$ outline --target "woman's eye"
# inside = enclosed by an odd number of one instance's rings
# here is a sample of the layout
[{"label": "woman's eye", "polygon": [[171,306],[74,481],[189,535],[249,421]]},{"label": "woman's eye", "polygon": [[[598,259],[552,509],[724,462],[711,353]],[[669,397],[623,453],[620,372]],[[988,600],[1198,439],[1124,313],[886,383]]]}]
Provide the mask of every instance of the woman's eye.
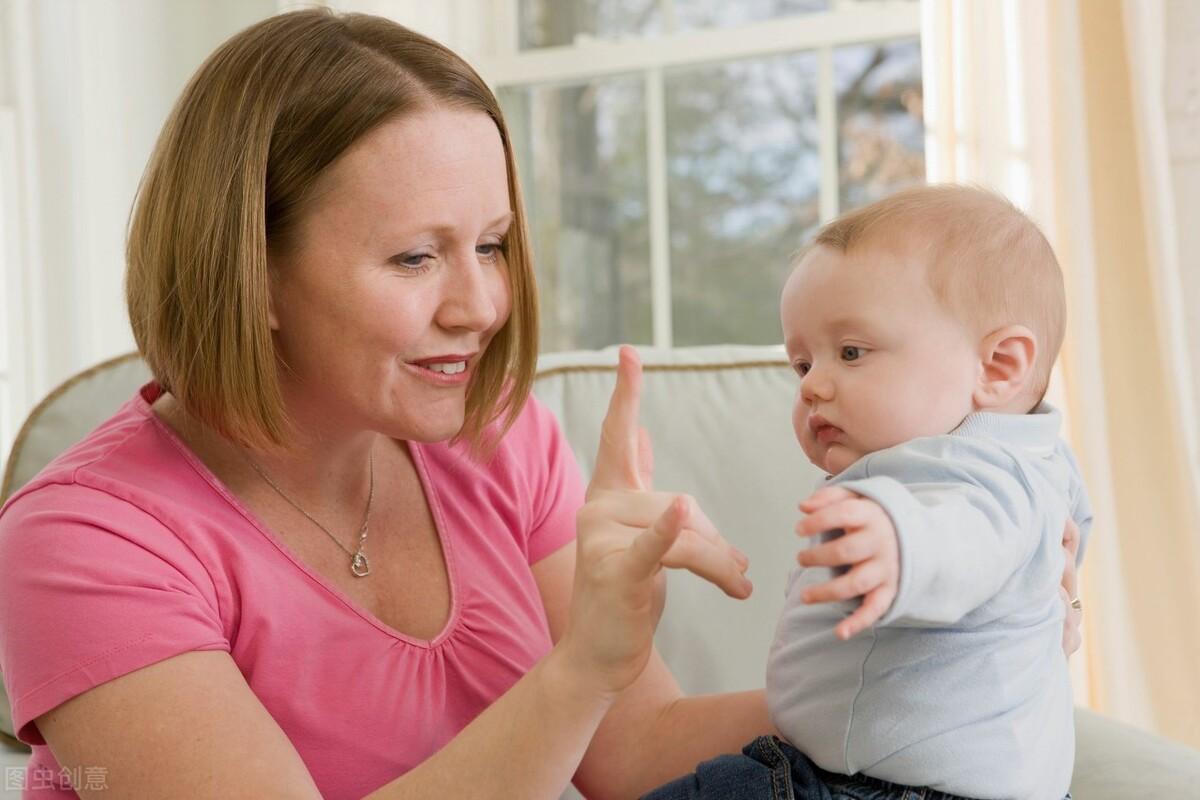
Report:
[{"label": "woman's eye", "polygon": [[496,260],[502,251],[503,243],[487,243],[476,246],[477,253],[483,258],[490,261]]},{"label": "woman's eye", "polygon": [[418,270],[424,268],[428,260],[432,259],[432,254],[423,252],[403,254],[393,257],[392,261],[400,266],[410,270]]},{"label": "woman's eye", "polygon": [[845,361],[852,361],[856,360],[862,356],[862,350],[855,346],[844,346],[841,351],[842,357]]}]

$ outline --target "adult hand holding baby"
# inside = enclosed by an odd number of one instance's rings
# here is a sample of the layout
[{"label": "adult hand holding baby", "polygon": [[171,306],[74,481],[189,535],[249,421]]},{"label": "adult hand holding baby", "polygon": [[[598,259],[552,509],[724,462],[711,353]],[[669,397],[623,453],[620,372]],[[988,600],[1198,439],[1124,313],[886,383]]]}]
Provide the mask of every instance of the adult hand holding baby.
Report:
[{"label": "adult hand holding baby", "polygon": [[1077,569],[1077,560],[1080,544],[1081,531],[1073,520],[1068,519],[1064,532],[1063,541],[1065,567],[1060,587],[1060,596],[1066,609],[1063,630],[1062,646],[1065,654],[1069,656],[1079,649],[1082,643],[1081,625],[1082,621],[1082,605],[1078,600]]},{"label": "adult hand holding baby", "polygon": [[724,540],[691,497],[651,491],[653,458],[648,435],[638,424],[640,398],[641,364],[633,347],[621,347],[616,384],[604,422],[593,476],[587,490],[586,501],[577,516],[577,562],[570,618],[563,642],[583,671],[600,679],[599,690],[616,694],[640,675],[651,653],[654,632],[665,604],[665,567],[686,569],[714,584],[734,598],[747,598],[753,587],[744,576],[749,560]]},{"label": "adult hand holding baby", "polygon": [[819,490],[799,505],[806,516],[795,528],[802,537],[839,529],[846,531],[843,536],[800,552],[797,559],[802,567],[851,567],[847,572],[828,581],[805,589],[801,599],[806,603],[830,602],[862,597],[861,606],[836,626],[835,633],[840,639],[846,640],[877,622],[887,611],[897,594],[899,574],[899,550],[896,532],[889,516],[877,502],[840,487],[827,487]]}]

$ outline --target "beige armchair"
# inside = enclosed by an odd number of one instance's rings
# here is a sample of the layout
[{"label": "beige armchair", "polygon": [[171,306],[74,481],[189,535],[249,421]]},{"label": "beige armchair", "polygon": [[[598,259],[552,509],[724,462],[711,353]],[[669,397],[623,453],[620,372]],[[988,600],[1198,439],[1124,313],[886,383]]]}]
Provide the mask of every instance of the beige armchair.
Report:
[{"label": "beige armchair", "polygon": [[[711,347],[642,352],[646,367],[642,420],[654,440],[657,486],[695,494],[726,536],[750,556],[755,592],[750,599],[738,603],[691,576],[671,573],[667,608],[656,639],[659,649],[686,691],[693,693],[740,690],[762,686],[766,655],[797,543],[790,533],[795,500],[818,476],[793,442],[789,421],[794,379],[780,348],[771,347]],[[1078,742],[1073,794],[1076,800],[1121,800],[1144,797],[1199,797],[1200,753],[1080,708],[1076,715]],[[54,457],[108,416],[150,376],[135,353],[105,362],[68,380],[33,410],[16,439],[0,488],[0,502],[25,483]],[[558,417],[585,474],[589,472],[613,379],[614,351],[549,354],[541,359],[535,393]],[[0,695],[0,736],[15,747],[7,699]],[[24,755],[11,749],[0,763],[20,763]]]}]

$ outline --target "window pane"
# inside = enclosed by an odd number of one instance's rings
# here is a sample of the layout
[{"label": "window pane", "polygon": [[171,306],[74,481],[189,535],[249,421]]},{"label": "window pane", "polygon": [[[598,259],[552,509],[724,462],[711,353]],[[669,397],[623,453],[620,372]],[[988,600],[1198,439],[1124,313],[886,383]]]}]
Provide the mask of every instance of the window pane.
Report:
[{"label": "window pane", "polygon": [[847,46],[836,49],[834,55],[834,71],[837,93],[839,140],[840,209],[844,211],[866,204],[907,186],[922,183],[925,177],[921,60],[919,40],[912,39],[885,43]]},{"label": "window pane", "polygon": [[519,0],[520,49],[568,45],[581,35],[610,39],[632,36],[653,36],[666,32],[706,28],[726,28],[788,16],[826,10],[831,6],[829,0],[691,0],[592,0]]},{"label": "window pane", "polygon": [[572,44],[580,34],[609,39],[631,36],[653,35],[660,32],[662,23],[659,0],[519,0],[520,49],[525,49]]},{"label": "window pane", "polygon": [[500,97],[515,145],[532,236],[541,304],[542,352],[601,347],[617,342],[650,343],[652,334],[651,319],[643,81],[638,77],[623,77],[567,87],[536,87],[501,90]]},{"label": "window pane", "polygon": [[677,29],[682,30],[701,28],[725,28],[789,16],[828,10],[831,0],[741,0],[737,3],[726,0],[675,0],[673,10]]},{"label": "window pane", "polygon": [[676,72],[668,76],[665,88],[666,108],[672,302],[674,344],[678,346],[717,343],[778,343],[781,339],[777,310],[779,293],[791,256],[819,222],[819,178],[818,131],[815,110],[816,58],[811,52]]}]

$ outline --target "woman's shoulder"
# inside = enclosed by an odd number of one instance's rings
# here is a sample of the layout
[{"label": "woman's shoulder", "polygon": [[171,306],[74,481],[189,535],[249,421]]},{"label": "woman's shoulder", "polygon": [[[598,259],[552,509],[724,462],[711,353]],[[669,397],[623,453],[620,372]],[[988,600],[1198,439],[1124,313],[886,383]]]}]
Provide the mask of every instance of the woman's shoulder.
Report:
[{"label": "woman's shoulder", "polygon": [[[56,456],[30,480],[15,491],[0,510],[0,522],[16,504],[25,509],[71,507],[77,498],[93,498],[98,491],[135,506],[143,506],[155,495],[177,495],[185,485],[194,483],[195,474],[185,454],[163,424],[156,419],[150,407],[150,400],[158,389],[152,382],[143,387],[114,413],[79,441]],[[95,504],[89,501],[83,505],[83,511]]]}]

